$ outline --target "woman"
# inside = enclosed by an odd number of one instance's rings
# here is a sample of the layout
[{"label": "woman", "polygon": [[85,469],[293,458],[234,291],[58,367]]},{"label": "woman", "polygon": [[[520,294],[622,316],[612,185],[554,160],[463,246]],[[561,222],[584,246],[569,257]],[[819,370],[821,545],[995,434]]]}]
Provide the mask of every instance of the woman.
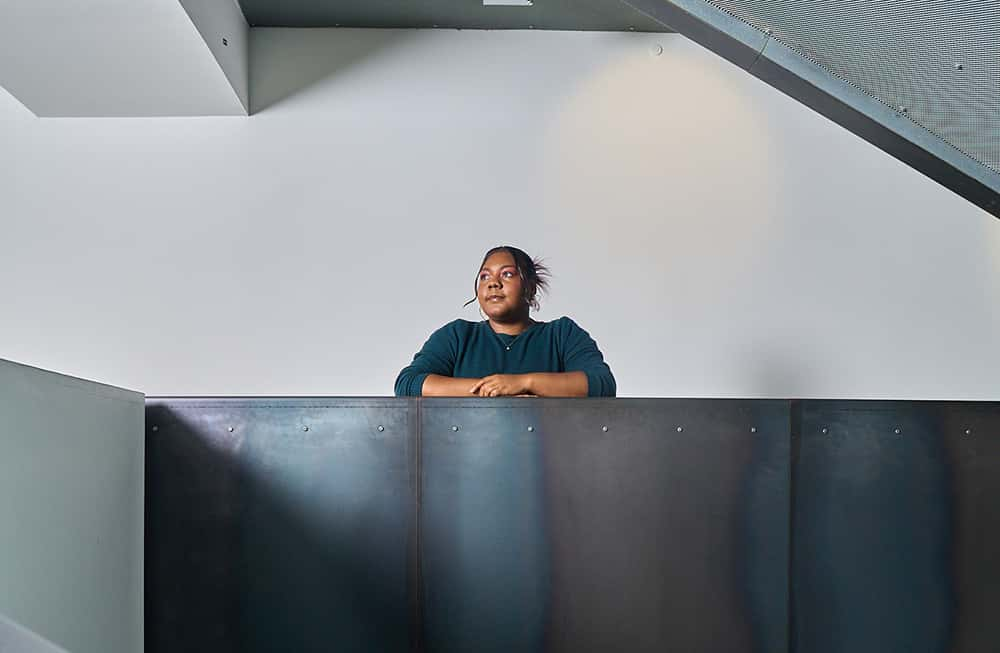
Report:
[{"label": "woman", "polygon": [[484,397],[530,395],[559,397],[616,396],[616,381],[593,339],[570,318],[563,317],[551,322],[538,322],[529,317],[530,308],[539,309],[538,292],[547,289],[548,270],[517,247],[503,246],[491,249],[486,253],[476,280],[476,299],[487,319],[479,323],[458,319],[435,331],[407,367],[400,372],[395,383],[395,395],[400,396],[480,396]]}]

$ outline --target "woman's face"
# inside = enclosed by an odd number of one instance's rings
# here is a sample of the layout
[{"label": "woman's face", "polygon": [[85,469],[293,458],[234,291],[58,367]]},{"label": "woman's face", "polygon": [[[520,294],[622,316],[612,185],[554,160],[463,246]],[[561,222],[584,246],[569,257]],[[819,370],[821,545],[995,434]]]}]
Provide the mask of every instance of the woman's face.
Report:
[{"label": "woman's face", "polygon": [[508,251],[499,251],[488,257],[479,273],[477,288],[477,297],[482,310],[490,319],[500,319],[518,317],[524,307],[522,281],[513,257]]}]

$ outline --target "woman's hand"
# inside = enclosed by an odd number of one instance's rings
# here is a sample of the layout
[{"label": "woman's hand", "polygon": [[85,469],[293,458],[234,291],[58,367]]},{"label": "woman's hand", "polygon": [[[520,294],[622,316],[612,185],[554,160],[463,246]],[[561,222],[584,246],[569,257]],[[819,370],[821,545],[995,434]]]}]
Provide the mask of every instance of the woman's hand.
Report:
[{"label": "woman's hand", "polygon": [[585,373],[581,371],[555,373],[499,374],[491,375],[474,382],[469,394],[485,397],[508,396],[571,397],[588,397],[588,379]]},{"label": "woman's hand", "polygon": [[477,394],[482,397],[509,396],[520,396],[533,394],[530,388],[530,374],[495,374],[480,379],[470,390],[470,394]]}]

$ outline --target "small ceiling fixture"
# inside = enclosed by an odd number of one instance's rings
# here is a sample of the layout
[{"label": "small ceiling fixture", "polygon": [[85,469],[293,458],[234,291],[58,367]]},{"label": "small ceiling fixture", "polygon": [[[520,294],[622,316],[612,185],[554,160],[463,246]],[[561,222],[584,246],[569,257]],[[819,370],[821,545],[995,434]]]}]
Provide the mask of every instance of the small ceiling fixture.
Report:
[{"label": "small ceiling fixture", "polygon": [[483,0],[483,6],[515,6],[526,7],[533,6],[533,0]]}]

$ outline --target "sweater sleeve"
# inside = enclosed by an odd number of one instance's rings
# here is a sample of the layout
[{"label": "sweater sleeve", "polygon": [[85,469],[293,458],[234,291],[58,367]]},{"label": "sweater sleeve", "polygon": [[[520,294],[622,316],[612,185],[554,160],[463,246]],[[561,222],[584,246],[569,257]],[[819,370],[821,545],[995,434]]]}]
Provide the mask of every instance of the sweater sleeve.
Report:
[{"label": "sweater sleeve", "polygon": [[423,383],[428,375],[435,374],[453,377],[458,348],[457,320],[444,326],[432,333],[419,352],[415,354],[413,361],[401,370],[395,382],[395,396],[421,396]]},{"label": "sweater sleeve", "polygon": [[616,381],[596,343],[587,332],[568,317],[562,317],[562,350],[563,362],[565,371],[582,371],[586,374],[588,381],[588,397],[616,397]]}]

